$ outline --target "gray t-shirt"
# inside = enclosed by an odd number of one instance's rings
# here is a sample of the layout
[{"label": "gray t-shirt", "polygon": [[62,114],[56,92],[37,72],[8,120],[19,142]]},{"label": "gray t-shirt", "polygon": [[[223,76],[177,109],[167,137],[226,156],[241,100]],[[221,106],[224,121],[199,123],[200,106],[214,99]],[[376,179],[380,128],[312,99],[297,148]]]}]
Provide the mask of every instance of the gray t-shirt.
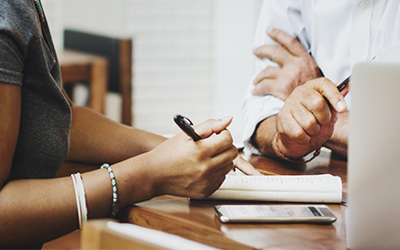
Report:
[{"label": "gray t-shirt", "polygon": [[71,109],[62,92],[61,77],[59,65],[46,21],[42,26],[42,35],[40,32],[36,15],[36,11],[33,0],[1,0],[0,5],[0,82],[20,85],[22,93],[22,105],[19,135],[12,166],[10,179],[17,179],[50,178],[55,177],[61,165],[65,161],[69,146],[69,138],[71,119]]}]

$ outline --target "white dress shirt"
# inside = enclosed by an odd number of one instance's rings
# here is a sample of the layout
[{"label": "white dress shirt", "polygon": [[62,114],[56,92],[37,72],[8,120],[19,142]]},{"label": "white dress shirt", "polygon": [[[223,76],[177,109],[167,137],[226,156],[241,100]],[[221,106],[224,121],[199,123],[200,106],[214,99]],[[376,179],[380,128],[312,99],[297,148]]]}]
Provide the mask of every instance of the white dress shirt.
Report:
[{"label": "white dress shirt", "polygon": [[[317,64],[327,78],[334,82],[338,83],[350,75],[355,64],[368,61],[375,57],[374,62],[400,62],[400,1],[396,0],[264,0],[255,35],[254,47],[276,43],[265,33],[268,27],[279,28],[298,38],[302,44],[312,55]],[[249,141],[258,123],[270,116],[277,114],[283,106],[283,101],[271,95],[257,96],[252,96],[250,91],[254,88],[253,80],[261,70],[274,63],[267,59],[257,59],[255,75],[249,84],[244,105],[244,118],[245,122],[244,135],[245,145],[250,146]],[[347,95],[346,100],[350,108],[350,95]]]}]

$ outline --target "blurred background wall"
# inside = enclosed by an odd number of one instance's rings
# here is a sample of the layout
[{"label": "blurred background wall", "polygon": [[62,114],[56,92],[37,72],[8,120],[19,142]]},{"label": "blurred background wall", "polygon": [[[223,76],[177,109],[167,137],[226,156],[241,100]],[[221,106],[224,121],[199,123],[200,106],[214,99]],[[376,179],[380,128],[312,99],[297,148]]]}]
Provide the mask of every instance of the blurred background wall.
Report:
[{"label": "blurred background wall", "polygon": [[[63,28],[71,28],[108,35],[114,35],[133,38],[133,117],[135,127],[162,134],[173,134],[180,132],[172,119],[174,115],[179,113],[188,116],[195,124],[210,118],[234,116],[234,121],[230,128],[236,143],[240,144],[242,137],[242,105],[245,91],[253,73],[253,64],[254,58],[251,52],[254,31],[262,0],[81,0],[42,0],[57,49],[63,49]],[[107,99],[106,113],[111,119],[119,120],[118,97],[111,95]]]}]

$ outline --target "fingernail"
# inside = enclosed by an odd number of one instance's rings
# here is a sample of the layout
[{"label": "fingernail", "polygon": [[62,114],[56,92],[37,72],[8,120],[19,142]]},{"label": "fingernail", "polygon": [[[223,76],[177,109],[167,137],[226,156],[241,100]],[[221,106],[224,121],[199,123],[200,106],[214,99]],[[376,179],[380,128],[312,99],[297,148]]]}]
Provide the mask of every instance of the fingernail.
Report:
[{"label": "fingernail", "polygon": [[339,101],[338,103],[337,101],[337,106],[339,113],[341,111],[345,111],[346,107],[346,105],[344,101]]},{"label": "fingernail", "polygon": [[232,116],[228,116],[228,117],[221,118],[220,120],[224,122],[226,122],[234,118]]},{"label": "fingernail", "polygon": [[258,53],[258,47],[254,48],[253,47],[252,53],[253,51],[253,54],[257,55]]},{"label": "fingernail", "polygon": [[273,30],[273,28],[272,27],[268,27],[267,29],[267,33],[270,34]]}]

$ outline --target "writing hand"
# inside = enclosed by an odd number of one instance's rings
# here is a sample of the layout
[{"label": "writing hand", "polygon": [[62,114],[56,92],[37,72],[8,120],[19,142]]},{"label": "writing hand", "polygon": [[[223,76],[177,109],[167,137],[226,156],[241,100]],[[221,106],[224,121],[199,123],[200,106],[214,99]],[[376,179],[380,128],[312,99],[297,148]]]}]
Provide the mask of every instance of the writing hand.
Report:
[{"label": "writing hand", "polygon": [[232,143],[233,141],[230,133],[226,128],[230,123],[232,118],[218,120],[209,120],[193,127],[197,133],[203,138],[201,140],[195,141],[184,133],[180,133],[164,142],[150,152],[151,156],[149,159],[153,166],[164,166],[160,169],[155,170],[153,174],[157,184],[155,194],[171,194],[188,197],[197,198],[205,198],[215,191],[223,182],[227,173],[233,168],[233,161],[239,153]]}]

